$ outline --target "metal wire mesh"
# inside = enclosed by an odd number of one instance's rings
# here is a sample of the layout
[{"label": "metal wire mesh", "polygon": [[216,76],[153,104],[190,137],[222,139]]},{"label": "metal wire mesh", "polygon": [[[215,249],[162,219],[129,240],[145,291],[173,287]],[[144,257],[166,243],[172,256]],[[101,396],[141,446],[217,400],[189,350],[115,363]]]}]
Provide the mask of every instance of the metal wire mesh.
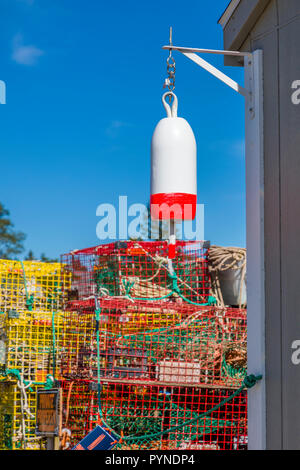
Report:
[{"label": "metal wire mesh", "polygon": [[[122,440],[117,444],[116,449],[169,450],[176,449],[215,450],[243,450],[247,448],[247,409],[246,392],[242,392],[231,401],[207,417],[198,420],[190,424],[191,419],[219,404],[222,400],[230,395],[230,390],[187,387],[176,387],[142,386],[127,384],[114,384],[108,383],[103,385],[101,396],[102,410],[105,421],[118,433],[124,432],[124,436],[133,435],[137,437],[155,431],[162,432],[179,425],[180,429],[161,434],[160,438],[131,441]],[[72,445],[77,443],[97,424],[101,424],[98,409],[97,394],[89,381],[63,381],[63,413],[64,425],[72,431],[71,439]]]},{"label": "metal wire mesh", "polygon": [[58,375],[60,371],[59,354],[57,357],[56,340],[58,344],[62,331],[63,325],[63,313],[59,312],[51,313],[52,312],[31,311],[25,310],[18,310],[18,317],[7,318],[5,331],[6,339],[6,361],[5,359],[6,369],[15,369],[19,371],[25,381],[44,383],[48,374]]},{"label": "metal wire mesh", "polygon": [[[0,260],[0,395],[0,448],[9,449],[39,449],[42,441],[35,436],[35,424],[36,396],[37,388],[43,386],[49,373],[59,377],[60,367],[57,348],[63,327],[62,300],[64,286],[69,287],[71,276],[63,272],[59,263],[24,262],[4,260]],[[26,385],[26,398],[21,395],[18,380]]]},{"label": "metal wire mesh", "polygon": [[37,311],[39,310],[46,311],[59,310],[62,306],[62,298],[63,286],[68,289],[71,279],[69,274],[61,269],[61,263],[44,263],[36,261],[23,261],[23,267],[21,262],[10,260],[0,260],[0,311],[9,313],[11,316],[16,315],[19,309],[27,309],[27,304],[28,296],[32,297],[32,308]]},{"label": "metal wire mesh", "polygon": [[[26,448],[28,450],[36,450],[45,449],[45,439],[35,436],[36,393],[37,391],[37,386],[33,385],[26,391],[27,399],[27,404],[28,410],[32,413],[33,417],[28,414],[23,412],[21,406],[21,393],[16,383],[14,382],[6,382],[4,383],[0,383],[0,394],[1,398],[0,405],[0,450],[17,450]],[[25,433],[23,433],[23,420],[24,418]]]},{"label": "metal wire mesh", "polygon": [[[141,298],[158,298],[173,292],[167,267],[168,243],[160,242],[120,242],[103,245],[83,250],[77,250],[62,256],[62,262],[65,274],[72,274],[72,288],[66,293],[68,298],[68,309],[75,300],[80,301],[95,295],[105,296],[125,296],[128,292],[127,288],[129,283],[131,296]],[[187,299],[197,302],[206,302],[209,295],[210,284],[206,260],[207,248],[207,243],[199,242],[176,241],[176,257],[173,263],[174,269],[178,279],[178,284],[182,293]]]},{"label": "metal wire mesh", "polygon": [[[223,309],[215,307],[199,307],[177,302],[132,302],[122,299],[109,300],[102,299],[99,321],[100,353],[100,375],[111,382],[154,383],[167,386],[189,385],[194,387],[198,385],[239,388],[246,373],[246,311],[239,309]],[[96,321],[93,307],[73,312],[66,312],[64,321],[65,333],[61,335],[60,352],[61,373],[64,378],[97,380],[97,368]]]},{"label": "metal wire mesh", "polygon": [[[118,449],[241,449],[247,448],[246,391],[239,392],[232,400],[210,415],[199,419],[198,415],[211,409],[240,388],[246,373],[246,311],[239,309],[218,308],[209,304],[210,282],[206,261],[207,247],[201,242],[177,242],[175,259],[173,265],[178,286],[183,296],[177,295],[170,273],[167,259],[168,247],[166,242],[121,242],[73,252],[62,257],[64,270],[72,275],[72,287],[66,293],[68,311],[65,312],[64,329],[59,350],[64,393],[64,426],[72,430],[72,443],[76,444],[101,421],[97,393],[97,374],[101,381],[101,411],[104,422],[118,434],[126,436],[117,445]],[[144,437],[149,431],[153,438]]]},{"label": "metal wire mesh", "polygon": [[[72,430],[72,443],[76,443],[100,421],[98,398],[96,393],[98,368],[102,386],[101,397],[101,409],[105,420],[117,433],[136,437],[118,442],[117,449],[243,449],[247,447],[246,392],[242,392],[211,415],[197,420],[198,415],[214,407],[240,387],[246,372],[246,311],[241,309],[219,308],[208,305],[192,305],[187,302],[206,303],[209,297],[210,283],[207,267],[205,244],[198,242],[176,242],[177,256],[173,264],[179,289],[186,301],[178,295],[172,286],[167,263],[167,242],[120,242],[74,252],[63,256],[63,265],[31,262],[0,261],[0,367],[2,371],[13,369],[19,372],[23,381],[34,382],[26,390],[26,409],[17,381],[1,376],[0,389],[2,397],[0,405],[0,448],[39,448],[45,444],[34,435],[37,387],[45,382],[48,373],[52,373],[61,380],[63,391],[63,425]],[[139,437],[150,432],[156,437],[141,440]],[[100,310],[96,318],[95,307],[99,301]],[[97,330],[99,337],[99,357],[97,351]],[[63,299],[68,309],[62,312]]]}]

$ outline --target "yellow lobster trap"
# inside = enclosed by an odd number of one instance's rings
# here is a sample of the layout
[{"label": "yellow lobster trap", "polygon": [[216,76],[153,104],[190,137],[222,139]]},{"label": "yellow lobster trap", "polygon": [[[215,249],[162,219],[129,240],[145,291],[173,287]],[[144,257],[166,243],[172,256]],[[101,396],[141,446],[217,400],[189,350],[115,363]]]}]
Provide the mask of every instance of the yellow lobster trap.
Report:
[{"label": "yellow lobster trap", "polygon": [[22,262],[18,261],[0,260],[0,414],[0,449],[39,449],[44,442],[35,435],[35,421],[37,389],[46,385],[51,386],[61,367],[58,358],[57,347],[63,326],[62,308],[63,292],[70,284],[70,276],[65,274],[62,269],[60,263],[45,263],[34,261]]},{"label": "yellow lobster trap", "polygon": [[31,384],[25,391],[25,395],[20,386],[15,381],[9,382],[7,381],[0,383],[0,393],[1,397],[0,406],[0,450],[36,450],[45,449],[46,440],[35,435],[35,424],[37,385]]},{"label": "yellow lobster trap", "polygon": [[19,372],[24,380],[42,385],[46,380],[49,374],[56,376],[56,372],[60,370],[60,364],[57,352],[57,345],[62,332],[63,322],[62,312],[43,312],[37,311],[19,310],[17,316],[10,318],[7,315],[4,333],[4,340],[2,340],[2,355],[1,363],[4,371],[15,371]]},{"label": "yellow lobster trap", "polygon": [[2,348],[0,378],[0,449],[25,449],[32,450],[44,448],[46,442],[35,435],[37,389],[47,386],[52,387],[54,378],[58,378],[58,373],[61,369],[57,347],[62,330],[62,312],[42,312],[23,310],[18,310],[18,317],[6,318],[4,332],[0,344]]},{"label": "yellow lobster trap", "polygon": [[62,291],[70,286],[70,275],[63,271],[60,263],[45,263],[37,261],[24,261],[0,260],[0,311],[8,312],[12,315],[20,309],[51,311],[60,309],[62,304],[63,296]]}]

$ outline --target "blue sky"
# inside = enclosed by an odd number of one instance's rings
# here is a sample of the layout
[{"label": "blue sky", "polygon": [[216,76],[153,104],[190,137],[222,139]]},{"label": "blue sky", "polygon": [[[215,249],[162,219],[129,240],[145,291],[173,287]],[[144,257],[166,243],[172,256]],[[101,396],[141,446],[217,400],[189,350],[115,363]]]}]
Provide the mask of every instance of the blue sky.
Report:
[{"label": "blue sky", "polygon": [[[96,234],[96,208],[101,202],[116,204],[119,195],[128,195],[129,203],[148,203],[150,180],[150,141],[156,122],[164,116],[161,98],[166,71],[167,52],[160,47],[168,42],[169,26],[173,26],[173,44],[190,47],[222,48],[222,29],[216,22],[229,2],[179,1],[161,2],[82,0],[0,0],[2,21],[0,37],[0,79],[7,83],[7,105],[0,105],[0,130],[1,186],[0,199],[10,211],[15,227],[27,233],[26,250],[31,249],[38,255],[43,251],[49,256],[57,256],[69,250],[99,243]],[[194,130],[198,147],[198,202],[205,204],[205,238],[216,244],[245,246],[244,104],[243,98],[178,53],[176,57],[176,91],[179,101],[179,115],[186,118]],[[239,82],[243,81],[243,69],[223,66],[222,56],[204,56]]]}]

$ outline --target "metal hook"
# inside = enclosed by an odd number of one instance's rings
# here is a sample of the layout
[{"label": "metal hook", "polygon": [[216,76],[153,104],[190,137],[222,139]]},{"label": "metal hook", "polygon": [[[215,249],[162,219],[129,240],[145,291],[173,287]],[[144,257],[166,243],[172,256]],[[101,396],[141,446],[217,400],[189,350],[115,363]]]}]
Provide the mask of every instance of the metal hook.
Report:
[{"label": "metal hook", "polygon": [[[162,101],[165,109],[167,113],[167,117],[172,118],[177,117],[178,104],[178,100],[176,95],[172,92],[169,91],[169,92],[164,93],[162,97]],[[167,103],[165,99],[168,95],[171,101],[173,96],[173,102],[172,107]]]}]

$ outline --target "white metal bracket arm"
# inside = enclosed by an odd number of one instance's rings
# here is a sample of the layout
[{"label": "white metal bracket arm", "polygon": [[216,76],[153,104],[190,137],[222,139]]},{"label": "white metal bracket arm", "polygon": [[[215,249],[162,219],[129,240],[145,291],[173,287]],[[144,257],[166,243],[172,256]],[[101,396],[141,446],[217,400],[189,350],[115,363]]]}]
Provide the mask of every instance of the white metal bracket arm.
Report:
[{"label": "white metal bracket arm", "polygon": [[178,47],[170,45],[168,46],[163,46],[163,49],[175,50],[180,52],[201,67],[210,73],[230,87],[237,92],[245,97],[249,97],[251,94],[251,90],[247,90],[247,89],[240,85],[218,69],[200,57],[196,52],[201,53],[206,53],[222,55],[228,55],[240,57],[246,57],[251,58],[252,54],[247,52],[243,53],[238,51],[228,51],[205,49],[197,49],[182,47]]}]

